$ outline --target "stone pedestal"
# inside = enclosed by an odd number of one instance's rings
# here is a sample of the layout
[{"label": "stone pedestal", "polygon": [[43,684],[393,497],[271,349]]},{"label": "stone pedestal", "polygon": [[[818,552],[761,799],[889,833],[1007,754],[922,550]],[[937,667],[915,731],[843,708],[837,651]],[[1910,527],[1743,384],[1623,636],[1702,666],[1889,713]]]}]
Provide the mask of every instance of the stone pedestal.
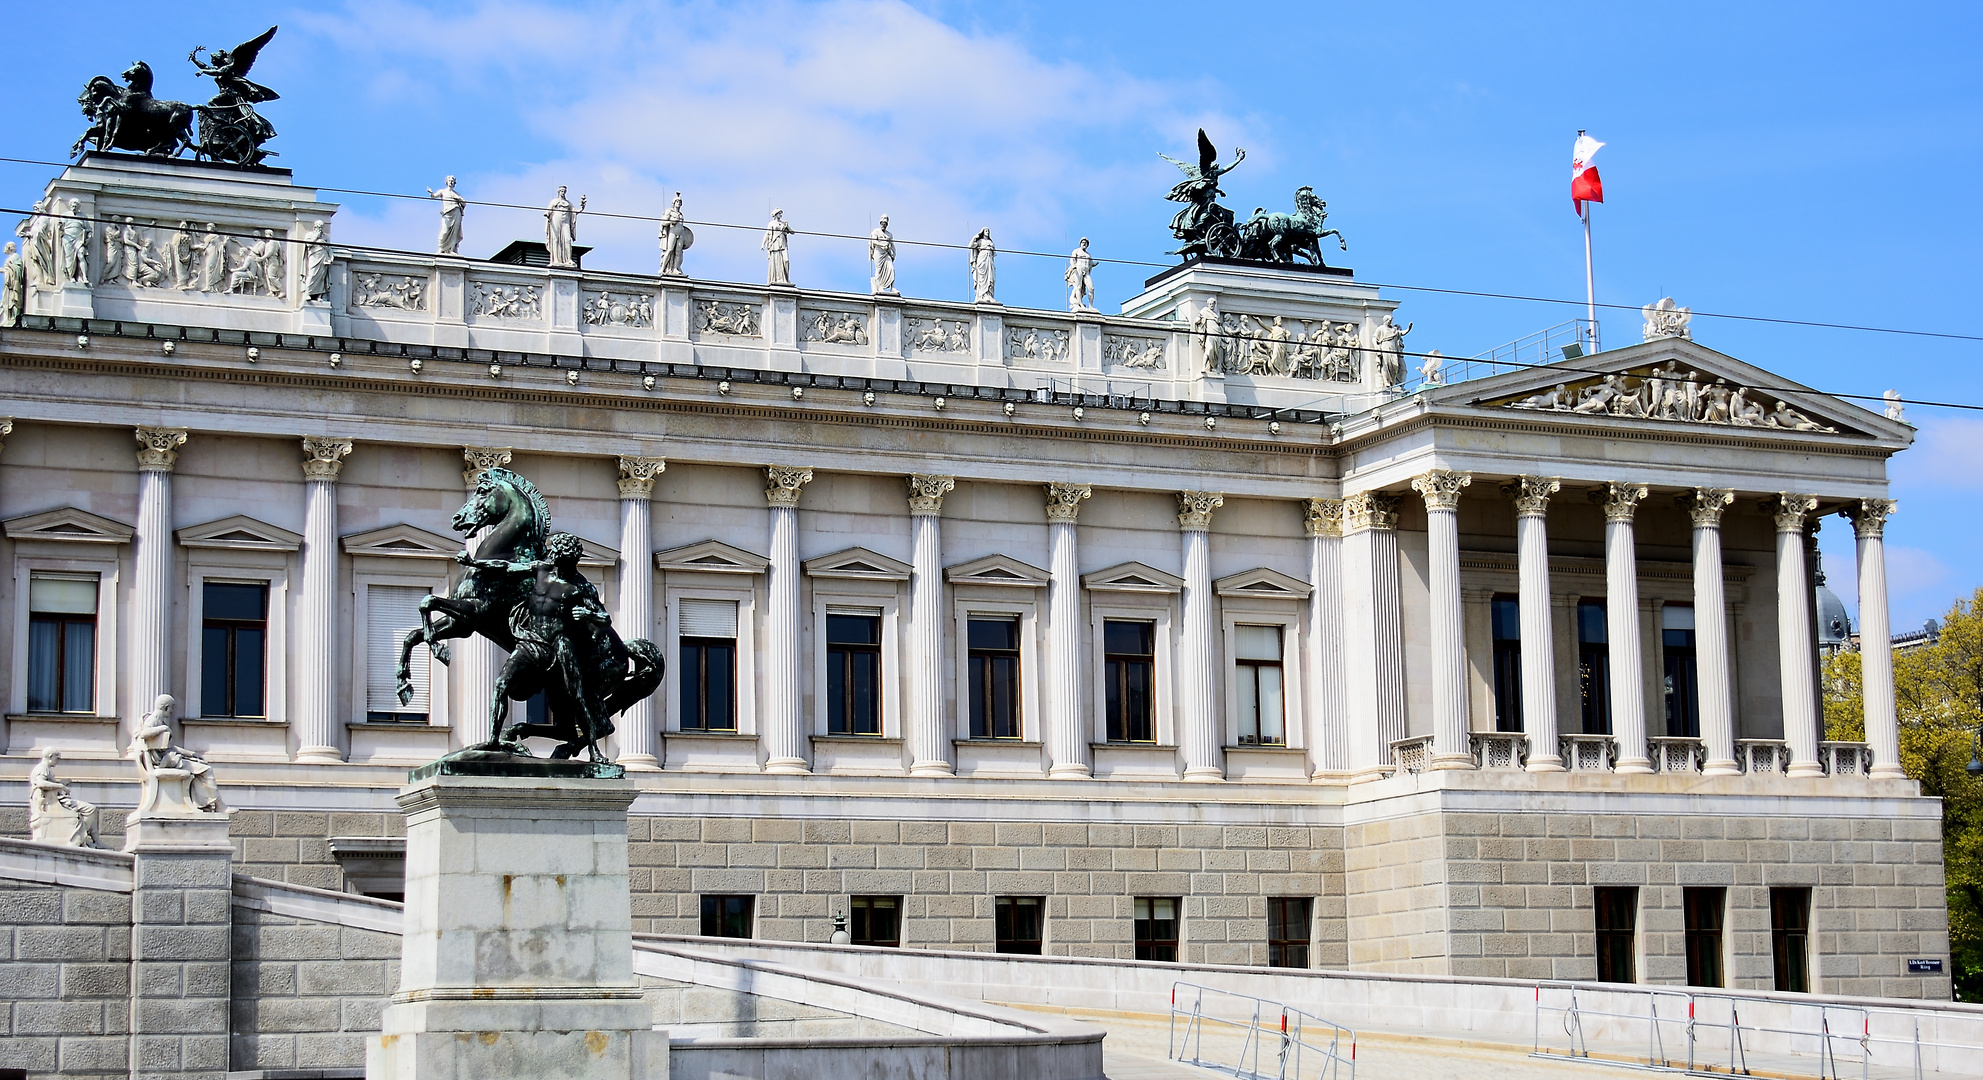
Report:
[{"label": "stone pedestal", "polygon": [[401,983],[382,1016],[382,1034],[367,1044],[367,1080],[491,1080],[498,1077],[569,1078],[573,1080],[666,1080],[667,1034],[651,1030],[651,1011],[633,977],[625,818],[636,789],[624,780],[557,777],[584,767],[560,762],[533,776],[454,776],[447,760],[423,768],[397,798],[407,817],[406,888]]}]

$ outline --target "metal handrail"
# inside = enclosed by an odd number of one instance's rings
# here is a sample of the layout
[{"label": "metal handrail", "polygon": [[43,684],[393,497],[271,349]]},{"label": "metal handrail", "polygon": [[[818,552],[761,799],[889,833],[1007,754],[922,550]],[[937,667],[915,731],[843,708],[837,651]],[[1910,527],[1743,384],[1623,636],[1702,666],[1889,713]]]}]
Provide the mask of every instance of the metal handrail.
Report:
[{"label": "metal handrail", "polygon": [[[1245,1080],[1305,1080],[1304,1069],[1311,1060],[1318,1064],[1315,1080],[1355,1080],[1355,1031],[1304,1010],[1266,999],[1182,981],[1173,983],[1167,1053],[1168,1059],[1226,1073]],[[1229,1060],[1206,1060],[1204,1037],[1207,1023],[1244,1031],[1238,1052]],[[1233,1013],[1250,1013],[1245,1021],[1206,1012],[1208,994],[1215,1004],[1223,998],[1243,1004]],[[1271,1068],[1261,1067],[1269,1038],[1275,1041]],[[1188,1006],[1179,1004],[1179,989],[1190,991]],[[1319,1035],[1322,1028],[1329,1029],[1326,1046]],[[1345,1040],[1350,1048],[1347,1057],[1341,1052]],[[1185,1020],[1181,1038],[1179,1030],[1179,1018]]]}]

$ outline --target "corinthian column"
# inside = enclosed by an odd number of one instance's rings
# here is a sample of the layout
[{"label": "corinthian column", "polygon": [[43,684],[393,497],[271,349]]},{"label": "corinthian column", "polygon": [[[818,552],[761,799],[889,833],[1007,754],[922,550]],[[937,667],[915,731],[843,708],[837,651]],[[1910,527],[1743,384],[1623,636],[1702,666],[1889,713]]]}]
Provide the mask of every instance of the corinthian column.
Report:
[{"label": "corinthian column", "polygon": [[131,700],[135,713],[149,710],[157,697],[170,692],[168,674],[171,634],[169,615],[171,601],[170,582],[173,561],[171,479],[179,448],[188,440],[188,432],[183,429],[137,427],[134,434],[141,447],[136,455],[140,472],[139,510],[134,539],[135,578],[130,643]]},{"label": "corinthian column", "polygon": [[1209,570],[1209,529],[1213,512],[1224,502],[1221,493],[1186,491],[1178,493],[1184,584],[1181,597],[1182,617],[1179,668],[1183,728],[1180,743],[1185,757],[1185,780],[1210,782],[1224,780],[1220,756],[1222,743],[1217,705],[1212,613],[1213,598]]},{"label": "corinthian column", "polygon": [[1883,545],[1884,522],[1897,506],[1893,500],[1865,499],[1849,505],[1840,512],[1854,523],[1857,545],[1862,690],[1865,734],[1873,754],[1871,777],[1885,779],[1904,779],[1898,751],[1898,734]]},{"label": "corinthian column", "polygon": [[768,607],[766,708],[763,735],[766,757],[765,772],[799,774],[809,772],[806,731],[801,707],[800,616],[800,570],[797,553],[797,509],[803,486],[813,480],[813,470],[803,467],[768,466],[765,494],[770,512],[770,556],[767,574]]},{"label": "corinthian column", "polygon": [[1311,593],[1307,613],[1306,683],[1312,727],[1309,742],[1309,767],[1313,779],[1347,778],[1350,768],[1347,696],[1343,625],[1343,499],[1311,498],[1305,501],[1305,530],[1309,539]]},{"label": "corinthian column", "polygon": [[1719,527],[1722,513],[1735,497],[1729,489],[1703,488],[1680,500],[1689,505],[1693,529],[1693,578],[1700,731],[1706,753],[1703,772],[1710,775],[1733,775],[1739,771],[1734,760],[1732,687],[1725,593]]},{"label": "corinthian column", "polygon": [[1607,635],[1610,664],[1610,705],[1618,751],[1614,770],[1620,773],[1647,773],[1651,771],[1647,740],[1635,544],[1635,514],[1637,505],[1649,494],[1645,485],[1613,482],[1596,494],[1602,496],[1606,521]]},{"label": "corinthian column", "polygon": [[1527,734],[1529,772],[1554,772],[1564,770],[1559,746],[1553,628],[1546,532],[1546,516],[1549,497],[1560,489],[1560,480],[1546,477],[1519,477],[1507,486],[1516,503],[1524,728]]},{"label": "corinthian column", "polygon": [[1350,766],[1357,779],[1377,779],[1391,766],[1391,743],[1405,736],[1402,623],[1396,532],[1398,497],[1379,492],[1364,492],[1344,498],[1343,574]]},{"label": "corinthian column", "polygon": [[1781,493],[1764,504],[1772,512],[1776,529],[1778,632],[1780,668],[1780,693],[1783,709],[1784,736],[1791,752],[1790,776],[1820,776],[1824,770],[1818,758],[1818,711],[1811,671],[1815,649],[1812,622],[1812,593],[1805,555],[1805,526],[1808,513],[1816,508],[1817,500],[1806,494]]},{"label": "corinthian column", "polygon": [[[648,638],[654,633],[652,548],[650,502],[656,477],[665,472],[664,458],[618,457],[621,526],[618,609],[622,633],[627,638]],[[634,771],[651,771],[660,768],[654,695],[629,706],[619,727],[619,763]]]},{"label": "corinthian column", "polygon": [[912,775],[951,775],[950,740],[945,729],[941,672],[943,631],[940,518],[943,496],[956,487],[953,476],[917,474],[908,477],[913,549],[910,589],[909,651],[910,703],[908,720]]},{"label": "corinthian column", "polygon": [[1081,599],[1077,552],[1077,519],[1081,502],[1092,496],[1092,486],[1058,483],[1048,483],[1046,506],[1049,531],[1050,577],[1048,589],[1048,620],[1046,740],[1052,778],[1080,779],[1092,775],[1081,691]]},{"label": "corinthian column", "polygon": [[[461,744],[469,747],[500,735],[501,722],[491,715],[491,698],[498,673],[508,653],[493,642],[478,634],[453,643],[452,653],[458,660],[458,678],[462,696],[450,711],[458,727]],[[466,489],[472,493],[483,474],[490,469],[509,466],[513,455],[509,447],[463,447],[464,465],[462,477]]]},{"label": "corinthian column", "polygon": [[297,638],[297,762],[333,763],[342,760],[337,738],[338,716],[333,669],[336,652],[338,551],[337,482],[345,458],[353,451],[352,441],[305,435],[300,442],[305,456],[300,465],[305,479],[305,528],[300,554],[302,587],[298,599]]},{"label": "corinthian column", "polygon": [[1460,584],[1457,509],[1460,492],[1471,483],[1470,474],[1435,470],[1412,480],[1412,487],[1422,495],[1427,510],[1430,578],[1431,663],[1434,740],[1431,769],[1467,769],[1473,767],[1469,736],[1465,646]]}]

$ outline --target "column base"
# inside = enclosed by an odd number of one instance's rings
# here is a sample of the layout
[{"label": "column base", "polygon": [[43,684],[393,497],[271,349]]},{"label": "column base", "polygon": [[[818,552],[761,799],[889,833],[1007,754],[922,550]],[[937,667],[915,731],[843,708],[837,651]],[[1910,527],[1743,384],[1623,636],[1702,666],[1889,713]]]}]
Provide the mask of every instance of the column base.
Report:
[{"label": "column base", "polygon": [[1632,758],[1622,758],[1616,761],[1613,771],[1619,774],[1648,774],[1652,772],[1651,761],[1649,757],[1634,757]]},{"label": "column base", "polygon": [[1787,774],[1792,777],[1816,777],[1825,775],[1822,765],[1816,761],[1797,761],[1793,760],[1787,769]]},{"label": "column base", "polygon": [[796,758],[775,758],[767,761],[763,767],[763,772],[770,774],[785,775],[808,775],[811,771],[804,759]]},{"label": "column base", "polygon": [[1395,766],[1385,765],[1366,767],[1352,772],[1349,777],[1351,783],[1360,783],[1376,781],[1387,779],[1394,775],[1396,771]]},{"label": "column base", "polygon": [[1048,774],[1051,779],[1092,779],[1093,775],[1090,766],[1082,764],[1057,764],[1050,768]]},{"label": "column base", "polygon": [[1704,775],[1739,775],[1741,771],[1733,758],[1725,759],[1710,759],[1705,762],[1702,771]]},{"label": "column base", "polygon": [[1904,770],[1898,765],[1883,763],[1873,765],[1868,776],[1872,779],[1886,780],[1893,779],[1907,779]]},{"label": "column base", "polygon": [[1537,755],[1531,754],[1526,766],[1526,771],[1533,773],[1552,773],[1565,771],[1563,759],[1560,755],[1552,754]]},{"label": "column base", "polygon": [[1354,782],[1359,776],[1353,770],[1324,768],[1315,770],[1311,774],[1311,783],[1345,784]]},{"label": "column base", "polygon": [[1429,769],[1433,771],[1473,770],[1477,767],[1472,754],[1434,754],[1430,760]]},{"label": "column base", "polygon": [[1222,770],[1215,767],[1202,766],[1187,769],[1183,775],[1183,779],[1187,782],[1196,782],[1211,783],[1224,782],[1225,778]]},{"label": "column base", "polygon": [[954,770],[948,762],[918,762],[911,765],[910,774],[914,776],[939,777],[951,777],[955,775]]},{"label": "column base", "polygon": [[320,764],[332,764],[343,763],[343,756],[337,748],[328,746],[312,746],[299,749],[293,760],[297,763]]},{"label": "column base", "polygon": [[656,772],[661,771],[659,758],[655,755],[649,754],[632,753],[620,755],[616,763],[622,765],[628,772]]}]

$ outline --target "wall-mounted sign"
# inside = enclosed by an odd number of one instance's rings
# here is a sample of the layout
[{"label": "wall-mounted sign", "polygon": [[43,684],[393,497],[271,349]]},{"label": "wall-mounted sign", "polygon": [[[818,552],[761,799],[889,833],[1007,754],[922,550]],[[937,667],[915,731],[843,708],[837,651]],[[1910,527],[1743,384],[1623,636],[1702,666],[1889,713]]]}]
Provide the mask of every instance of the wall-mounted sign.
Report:
[{"label": "wall-mounted sign", "polygon": [[1907,962],[1907,971],[1911,974],[1939,974],[1943,972],[1943,961],[1939,959],[1919,959],[1909,958]]}]

